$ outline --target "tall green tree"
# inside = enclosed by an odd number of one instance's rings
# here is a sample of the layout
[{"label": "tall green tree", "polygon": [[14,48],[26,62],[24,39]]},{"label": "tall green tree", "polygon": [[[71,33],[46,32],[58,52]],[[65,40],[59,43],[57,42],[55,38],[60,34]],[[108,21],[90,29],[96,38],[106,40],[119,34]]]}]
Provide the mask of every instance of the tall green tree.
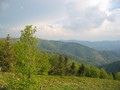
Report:
[{"label": "tall green tree", "polygon": [[116,77],[117,80],[120,80],[120,72],[117,72]]},{"label": "tall green tree", "polygon": [[87,77],[91,77],[91,68],[87,66],[86,67],[86,75]]},{"label": "tall green tree", "polygon": [[77,74],[79,76],[85,76],[86,70],[85,66],[84,65],[83,63],[79,68]]},{"label": "tall green tree", "polygon": [[2,69],[0,69],[4,72],[12,72],[13,71],[13,67],[12,69],[14,61],[13,57],[13,53],[11,45],[9,33],[5,40],[5,46],[3,48],[4,50],[3,51],[2,62],[1,60],[2,65]]},{"label": "tall green tree", "polygon": [[73,62],[70,68],[69,75],[76,75],[76,67],[74,62]]},{"label": "tall green tree", "polygon": [[116,80],[116,73],[112,73],[113,79]]},{"label": "tall green tree", "polygon": [[56,75],[57,67],[58,61],[57,57],[58,59],[57,55],[53,54],[55,55],[50,55],[49,61],[51,65],[50,69],[48,73],[50,75]]},{"label": "tall green tree", "polygon": [[63,55],[59,55],[58,64],[58,75],[65,75],[65,68],[64,63],[64,59]]},{"label": "tall green tree", "polygon": [[105,79],[106,78],[107,80],[108,76],[108,75],[105,69],[103,68],[101,69],[100,70],[100,78],[104,78]]},{"label": "tall green tree", "polygon": [[0,40],[0,67],[4,66],[3,65],[3,60],[5,52],[4,51],[5,41],[1,39]]},{"label": "tall green tree", "polygon": [[46,53],[38,52],[37,55],[37,64],[38,62],[37,66],[38,70],[38,75],[48,75],[48,73],[50,70],[50,68],[51,66],[49,61],[50,55],[49,55]]},{"label": "tall green tree", "polygon": [[91,77],[95,78],[99,78],[100,76],[100,70],[96,67],[95,66],[91,68]]},{"label": "tall green tree", "polygon": [[39,71],[37,60],[38,62],[37,58],[38,60],[37,53],[38,53],[37,50],[37,45],[36,47],[37,40],[35,36],[34,35],[35,31],[36,33],[36,27],[34,27],[31,25],[27,25],[24,30],[21,31],[21,34],[20,41],[16,42],[13,47],[14,47],[14,57],[16,61],[14,68],[14,76],[12,77],[17,77],[13,80],[12,80],[14,84],[8,86],[11,86],[12,89],[20,89],[24,90],[25,88],[25,90],[29,89],[36,88],[36,81],[34,81],[33,76],[37,74],[38,74],[38,69]]},{"label": "tall green tree", "polygon": [[69,75],[69,61],[67,60],[69,60],[68,57],[69,56],[64,56],[64,65],[65,71],[65,75]]}]

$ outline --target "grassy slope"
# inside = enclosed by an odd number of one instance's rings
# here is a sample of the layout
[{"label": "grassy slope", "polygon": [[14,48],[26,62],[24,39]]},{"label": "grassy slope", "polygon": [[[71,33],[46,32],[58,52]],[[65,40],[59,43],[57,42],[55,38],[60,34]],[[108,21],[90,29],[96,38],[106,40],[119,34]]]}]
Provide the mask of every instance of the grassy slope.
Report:
[{"label": "grassy slope", "polygon": [[41,86],[43,86],[43,90],[120,90],[120,81],[111,80],[101,79],[92,78],[82,77],[66,76],[48,76],[44,77],[46,76],[42,76],[39,78],[43,85]]},{"label": "grassy slope", "polygon": [[[103,79],[91,78],[83,77],[67,76],[39,76],[38,74],[38,76],[34,78],[38,81],[39,81],[39,86],[43,87],[42,88],[42,90],[120,90],[120,81],[111,80]],[[4,76],[8,75],[10,74],[3,74],[3,77],[1,73],[0,76],[0,88],[4,83],[5,85],[4,78],[5,80]]]}]

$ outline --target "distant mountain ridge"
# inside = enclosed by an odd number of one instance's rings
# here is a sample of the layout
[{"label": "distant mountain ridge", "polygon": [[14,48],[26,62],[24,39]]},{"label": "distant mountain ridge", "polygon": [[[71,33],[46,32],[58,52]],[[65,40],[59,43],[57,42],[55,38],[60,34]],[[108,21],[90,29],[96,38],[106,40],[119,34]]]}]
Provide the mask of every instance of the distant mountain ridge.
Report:
[{"label": "distant mountain ridge", "polygon": [[78,43],[69,42],[57,41],[43,40],[39,40],[38,45],[41,49],[43,51],[55,52],[60,53],[67,53],[67,54],[75,56],[86,59],[86,60],[91,61],[98,64],[105,64],[120,60],[120,59],[119,55],[113,52],[108,51],[110,52],[104,51],[106,52],[98,51],[96,50],[83,45]]},{"label": "distant mountain ridge", "polygon": [[116,41],[86,41],[72,40],[62,40],[65,42],[72,42],[81,44],[94,49],[101,51],[112,51],[116,53],[120,54],[120,40]]}]

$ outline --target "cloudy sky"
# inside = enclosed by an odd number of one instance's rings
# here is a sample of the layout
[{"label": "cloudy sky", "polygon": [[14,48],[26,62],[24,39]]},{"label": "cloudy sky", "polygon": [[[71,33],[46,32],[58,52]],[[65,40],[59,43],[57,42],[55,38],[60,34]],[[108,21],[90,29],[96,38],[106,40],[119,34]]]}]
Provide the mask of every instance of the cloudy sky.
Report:
[{"label": "cloudy sky", "polygon": [[112,40],[120,40],[120,0],[0,0],[0,37],[5,37],[8,33],[13,37],[19,37],[20,35],[20,31],[27,25],[33,25],[37,27],[37,29],[36,36],[43,39],[62,40],[84,40],[91,41]]}]

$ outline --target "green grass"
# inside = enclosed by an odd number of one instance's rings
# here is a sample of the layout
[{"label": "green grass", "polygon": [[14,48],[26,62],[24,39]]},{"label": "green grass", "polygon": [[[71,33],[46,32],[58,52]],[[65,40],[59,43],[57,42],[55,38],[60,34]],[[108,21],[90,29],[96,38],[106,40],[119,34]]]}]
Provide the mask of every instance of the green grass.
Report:
[{"label": "green grass", "polygon": [[67,76],[38,76],[39,80],[40,82],[41,80],[41,85],[43,88],[43,90],[120,90],[120,81],[111,80],[103,79],[91,78],[83,77]]},{"label": "green grass", "polygon": [[[39,74],[36,78],[36,76],[34,77],[38,82],[39,80],[39,85],[42,89],[43,90],[120,90],[120,81],[114,80],[101,79],[93,78],[83,77],[67,76],[39,76]],[[1,75],[3,74],[0,74],[0,83],[1,87],[0,88],[5,84],[7,83],[5,82],[4,81],[5,78],[4,77],[5,75],[7,76],[8,75],[10,74],[4,74],[4,76]]]}]

